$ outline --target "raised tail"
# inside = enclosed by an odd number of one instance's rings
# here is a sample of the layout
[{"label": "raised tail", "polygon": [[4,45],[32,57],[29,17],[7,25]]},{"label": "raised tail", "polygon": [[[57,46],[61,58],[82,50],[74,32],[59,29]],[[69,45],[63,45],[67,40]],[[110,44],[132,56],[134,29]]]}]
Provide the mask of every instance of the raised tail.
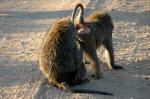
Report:
[{"label": "raised tail", "polygon": [[78,17],[78,21],[79,23],[83,23],[84,19],[83,21],[84,8],[82,4],[78,4],[75,6],[75,10],[74,8],[72,15],[71,20],[73,23],[74,25],[75,21],[75,15],[78,8],[80,8],[80,11]]}]

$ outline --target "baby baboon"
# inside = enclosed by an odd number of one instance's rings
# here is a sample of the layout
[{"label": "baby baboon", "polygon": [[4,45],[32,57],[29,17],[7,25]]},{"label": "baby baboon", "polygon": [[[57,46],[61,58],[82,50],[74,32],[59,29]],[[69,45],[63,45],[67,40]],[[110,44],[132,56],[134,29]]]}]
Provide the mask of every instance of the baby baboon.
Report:
[{"label": "baby baboon", "polygon": [[75,8],[74,12],[73,13],[73,17],[74,19],[77,8],[80,8],[80,10],[79,14],[75,23],[75,25],[78,31],[79,39],[78,39],[80,43],[82,48],[84,51],[84,55],[89,57],[91,61],[92,65],[93,68],[96,74],[96,78],[99,78],[100,76],[100,72],[99,61],[98,57],[96,53],[96,49],[100,47],[102,44],[105,48],[105,56],[106,54],[109,69],[123,69],[123,67],[116,65],[115,66],[114,59],[114,53],[112,41],[112,37],[113,25],[111,18],[108,14],[102,11],[95,12],[93,13],[84,20],[83,17],[84,13],[84,9],[82,4],[78,4]]},{"label": "baby baboon", "polygon": [[48,32],[44,40],[42,47],[40,51],[40,55],[39,64],[40,69],[46,77],[50,83],[63,90],[68,92],[81,93],[94,93],[108,95],[112,95],[111,93],[107,92],[94,91],[88,90],[76,89],[72,89],[68,86],[79,84],[85,81],[85,76],[86,70],[84,65],[82,61],[82,52],[80,48],[80,44],[78,45],[76,41],[76,38],[77,32],[73,24],[73,22],[66,18],[62,18],[64,19],[61,19],[57,22],[52,27]]}]

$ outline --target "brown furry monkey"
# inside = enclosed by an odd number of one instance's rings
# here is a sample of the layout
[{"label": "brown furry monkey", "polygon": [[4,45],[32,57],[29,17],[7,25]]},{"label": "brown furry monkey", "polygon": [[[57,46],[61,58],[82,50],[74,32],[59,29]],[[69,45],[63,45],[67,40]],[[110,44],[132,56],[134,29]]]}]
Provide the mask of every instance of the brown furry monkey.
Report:
[{"label": "brown furry monkey", "polygon": [[85,82],[85,76],[86,70],[84,65],[82,61],[82,52],[80,46],[80,44],[77,44],[76,38],[77,32],[71,20],[66,18],[64,18],[59,20],[51,27],[51,28],[48,32],[45,38],[41,48],[40,53],[39,65],[40,69],[46,77],[50,83],[63,90],[68,92],[79,93],[91,93],[107,95],[113,95],[112,93],[106,92],[97,91],[78,89],[73,89],[69,87],[84,82]]},{"label": "brown furry monkey", "polygon": [[123,69],[123,67],[116,65],[115,66],[114,59],[114,53],[112,41],[112,37],[113,25],[111,18],[108,14],[102,11],[95,12],[93,13],[84,20],[83,17],[84,13],[84,9],[82,4],[78,4],[75,8],[75,9],[72,16],[74,20],[75,14],[77,9],[80,8],[80,10],[79,14],[75,23],[75,25],[78,31],[78,35],[79,39],[78,39],[84,52],[85,56],[88,56],[90,58],[92,65],[93,68],[96,74],[96,78],[99,78],[100,76],[100,72],[99,61],[98,57],[96,53],[96,49],[100,47],[102,44],[105,48],[105,56],[106,54],[109,69]]}]

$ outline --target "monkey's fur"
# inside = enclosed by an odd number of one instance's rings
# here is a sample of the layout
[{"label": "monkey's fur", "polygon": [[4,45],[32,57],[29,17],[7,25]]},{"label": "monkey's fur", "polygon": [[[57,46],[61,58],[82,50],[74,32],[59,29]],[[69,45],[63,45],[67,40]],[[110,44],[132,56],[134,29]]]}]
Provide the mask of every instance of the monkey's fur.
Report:
[{"label": "monkey's fur", "polygon": [[107,60],[109,69],[123,69],[123,67],[115,65],[114,60],[114,53],[112,41],[112,32],[114,27],[110,16],[106,13],[102,11],[98,11],[93,13],[84,20],[83,18],[84,10],[83,6],[82,4],[78,4],[75,9],[73,13],[74,19],[77,8],[80,8],[80,11],[76,21],[75,24],[78,29],[79,30],[85,28],[83,27],[87,27],[91,29],[91,32],[89,33],[82,33],[85,31],[78,32],[78,35],[81,46],[84,52],[84,56],[87,56],[90,60],[92,64],[93,70],[95,71],[97,80],[99,77],[100,79],[100,73],[99,60],[96,51],[97,47],[98,49],[102,44],[105,48],[105,53]]},{"label": "monkey's fur", "polygon": [[42,47],[40,51],[40,55],[39,64],[40,69],[46,77],[50,83],[63,90],[68,92],[81,93],[91,93],[107,95],[112,95],[112,93],[106,92],[97,91],[78,89],[72,89],[69,87],[78,84],[79,84],[85,81],[85,76],[86,70],[84,65],[82,61],[82,52],[76,41],[76,37],[77,33],[73,24],[74,23],[70,21],[70,19],[65,18],[67,19],[61,19],[55,23],[52,27],[48,32],[44,40]]},{"label": "monkey's fur", "polygon": [[72,85],[77,82],[81,82],[84,76],[86,71],[83,63],[82,62],[82,53],[78,47],[76,43],[76,36],[75,29],[72,23],[67,19],[62,19],[57,22],[57,23],[53,25],[50,31],[48,31],[47,35],[43,43],[43,45],[40,54],[40,68],[41,70],[48,79],[51,84],[55,85],[59,88],[66,90],[66,89],[64,86],[65,84]]}]

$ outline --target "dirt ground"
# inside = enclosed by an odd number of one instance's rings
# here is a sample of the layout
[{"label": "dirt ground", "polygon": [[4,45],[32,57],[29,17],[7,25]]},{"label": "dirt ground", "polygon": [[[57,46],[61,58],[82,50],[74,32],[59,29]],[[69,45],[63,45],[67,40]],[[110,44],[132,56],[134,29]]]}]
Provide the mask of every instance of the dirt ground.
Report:
[{"label": "dirt ground", "polygon": [[[150,97],[150,0],[0,0],[0,99],[149,99]],[[87,65],[88,75],[87,75],[91,81],[88,83],[83,85],[75,86],[75,88],[96,90],[112,92],[115,96],[109,96],[90,94],[81,94],[67,93],[60,90],[54,87],[49,85],[43,86],[42,84],[44,77],[39,70],[38,65],[38,59],[39,49],[41,45],[42,40],[48,28],[58,19],[65,17],[70,17],[74,6],[78,3],[82,3],[85,8],[85,17],[89,15],[93,12],[103,10],[110,14],[113,20],[115,28],[113,32],[113,41],[115,53],[115,57],[116,63],[124,67],[126,69],[122,70],[112,71],[108,69],[105,57],[104,56],[104,51],[103,47],[97,51],[100,61],[102,62],[101,67],[103,74],[103,78],[96,80],[90,76],[93,72],[90,65]]]}]

